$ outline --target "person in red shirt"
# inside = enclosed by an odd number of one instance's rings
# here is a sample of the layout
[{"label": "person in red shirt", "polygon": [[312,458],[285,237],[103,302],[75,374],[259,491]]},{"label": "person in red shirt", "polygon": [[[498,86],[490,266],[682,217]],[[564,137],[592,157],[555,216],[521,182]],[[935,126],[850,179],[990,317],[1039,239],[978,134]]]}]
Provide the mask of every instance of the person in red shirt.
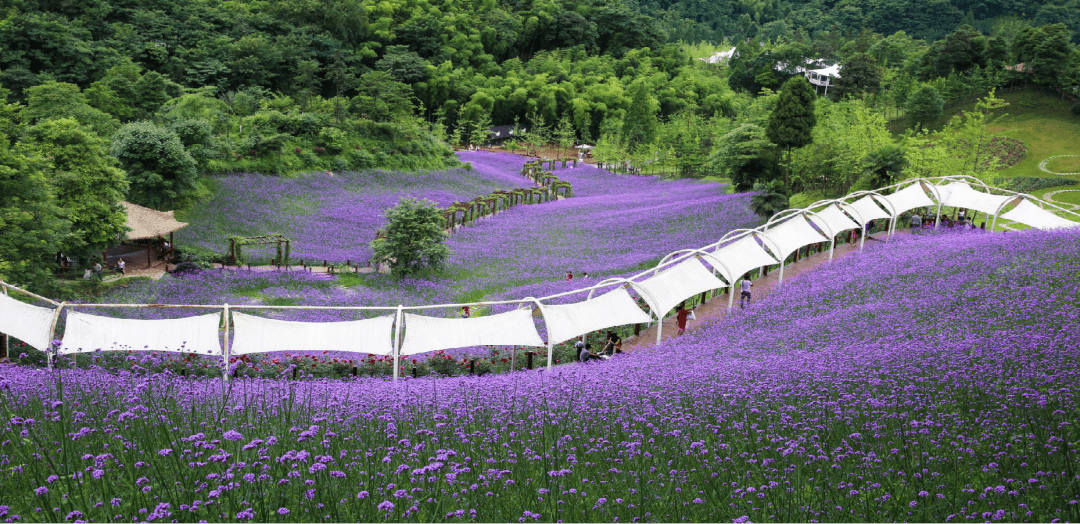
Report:
[{"label": "person in red shirt", "polygon": [[679,336],[683,335],[686,329],[687,323],[690,313],[685,307],[685,301],[678,306],[677,313],[677,324],[679,329],[678,334]]}]

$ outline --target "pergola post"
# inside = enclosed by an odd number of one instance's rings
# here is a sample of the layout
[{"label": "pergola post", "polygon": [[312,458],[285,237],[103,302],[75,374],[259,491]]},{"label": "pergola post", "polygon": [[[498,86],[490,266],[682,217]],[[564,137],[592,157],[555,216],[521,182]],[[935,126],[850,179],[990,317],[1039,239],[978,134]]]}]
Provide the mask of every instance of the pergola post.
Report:
[{"label": "pergola post", "polygon": [[942,204],[939,199],[936,215],[935,222],[935,229],[938,229],[940,227],[940,223]]}]

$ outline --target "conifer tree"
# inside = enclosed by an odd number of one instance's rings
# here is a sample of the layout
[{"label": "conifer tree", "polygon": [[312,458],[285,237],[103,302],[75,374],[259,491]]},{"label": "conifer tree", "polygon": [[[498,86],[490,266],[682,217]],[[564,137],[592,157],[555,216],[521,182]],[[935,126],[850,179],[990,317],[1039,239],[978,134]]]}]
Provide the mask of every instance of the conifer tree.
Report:
[{"label": "conifer tree", "polygon": [[770,141],[787,150],[787,165],[784,178],[785,187],[790,187],[791,148],[802,147],[812,142],[812,130],[816,122],[814,107],[816,96],[810,84],[803,76],[799,75],[788,80],[783,86],[775,108],[769,118],[766,134]]}]

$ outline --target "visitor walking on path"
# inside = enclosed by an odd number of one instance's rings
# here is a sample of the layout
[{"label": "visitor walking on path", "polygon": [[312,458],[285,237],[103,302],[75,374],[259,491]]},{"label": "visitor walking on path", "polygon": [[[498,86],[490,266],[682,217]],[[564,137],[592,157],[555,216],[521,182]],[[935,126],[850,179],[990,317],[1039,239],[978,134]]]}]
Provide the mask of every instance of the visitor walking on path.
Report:
[{"label": "visitor walking on path", "polygon": [[117,265],[118,271],[122,277],[126,274],[125,273],[126,264],[123,258],[119,258]]},{"label": "visitor walking on path", "polygon": [[93,273],[99,280],[103,282],[103,269],[99,261],[94,263],[93,269]]},{"label": "visitor walking on path", "polygon": [[683,335],[685,331],[687,326],[687,322],[690,317],[692,312],[685,308],[685,301],[678,306],[677,315],[678,334],[679,336]]},{"label": "visitor walking on path", "polygon": [[740,309],[744,309],[746,304],[750,303],[752,296],[751,294],[752,282],[748,277],[748,275],[742,279],[741,284]]}]

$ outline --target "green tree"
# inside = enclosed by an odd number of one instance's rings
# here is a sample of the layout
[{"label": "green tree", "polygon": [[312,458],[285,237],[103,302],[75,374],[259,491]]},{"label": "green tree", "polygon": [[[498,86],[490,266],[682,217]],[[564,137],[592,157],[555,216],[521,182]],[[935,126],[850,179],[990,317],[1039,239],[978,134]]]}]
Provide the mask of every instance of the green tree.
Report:
[{"label": "green tree", "polygon": [[478,146],[488,143],[491,139],[491,118],[489,113],[481,111],[477,115],[475,120],[470,123],[469,143]]},{"label": "green tree", "polygon": [[197,177],[196,162],[185,149],[177,133],[172,130],[145,121],[126,124],[116,133],[109,152],[118,159],[121,166],[126,172],[130,185],[129,200],[134,203],[155,208],[172,207],[183,202],[193,194]]},{"label": "green tree", "polygon": [[369,71],[361,76],[357,88],[357,94],[352,100],[352,104],[355,110],[368,118],[378,121],[386,121],[412,114],[414,110],[413,95],[412,89],[407,85],[396,80],[388,73],[384,71]]},{"label": "green tree", "polygon": [[882,75],[875,60],[868,55],[860,53],[855,55],[844,62],[840,77],[836,80],[836,84],[832,92],[834,99],[841,100],[847,96],[857,96],[865,93],[876,94],[880,88]]},{"label": "green tree", "polygon": [[725,170],[732,182],[736,191],[749,191],[755,183],[764,179],[768,174],[770,159],[769,151],[775,146],[767,140],[765,129],[760,126],[748,123],[739,126],[717,139],[715,148],[709,159],[710,167],[715,170]]},{"label": "green tree", "polygon": [[781,180],[774,180],[767,183],[756,182],[753,187],[754,194],[751,199],[750,208],[756,214],[767,219],[789,207],[789,198],[786,190]]},{"label": "green tree", "polygon": [[444,230],[445,220],[440,209],[432,201],[402,198],[397,205],[386,212],[387,224],[384,237],[377,238],[371,245],[376,259],[382,262],[389,262],[392,272],[403,278],[412,275],[425,268],[438,269],[442,267],[451,254],[449,248],[443,244],[446,234]]},{"label": "green tree", "polygon": [[41,161],[33,159],[14,151],[8,146],[9,138],[0,134],[0,278],[8,282],[37,286],[47,283],[51,277],[52,258],[65,241],[69,231],[69,225],[57,203],[53,186],[48,183]]},{"label": "green tree", "polygon": [[623,121],[622,134],[623,139],[627,141],[629,147],[633,148],[643,144],[649,144],[654,140],[658,125],[655,108],[651,99],[649,86],[642,80],[638,80],[631,87],[631,102]]},{"label": "green tree", "polygon": [[569,118],[565,116],[560,121],[554,133],[555,140],[559,146],[561,156],[565,156],[570,149],[573,148],[576,136],[574,127]]},{"label": "green tree", "polygon": [[129,184],[123,171],[116,167],[116,160],[107,154],[108,141],[86,130],[74,118],[47,120],[30,128],[27,133],[27,149],[51,164],[48,176],[49,182],[54,186],[57,202],[71,226],[71,234],[61,246],[65,252],[85,256],[116,244],[125,229],[126,215],[119,203],[127,192]]},{"label": "green tree", "polygon": [[944,102],[937,90],[932,85],[923,85],[912,93],[908,99],[906,109],[909,120],[914,128],[921,130],[924,124],[936,119],[940,117],[944,106]]},{"label": "green tree", "polygon": [[908,163],[904,149],[896,144],[887,144],[869,153],[862,161],[864,168],[864,176],[868,178],[870,185],[875,189],[891,185],[903,179],[903,170],[907,167]]},{"label": "green tree", "polygon": [[88,104],[86,98],[77,85],[51,81],[26,90],[27,104],[21,111],[22,120],[30,124],[35,124],[46,120],[58,118],[75,118],[80,124],[89,126],[96,133],[103,136],[109,136],[118,128],[119,122],[108,114],[92,107]]},{"label": "green tree", "polygon": [[769,117],[766,133],[770,141],[787,150],[787,168],[785,169],[784,186],[789,188],[790,178],[791,150],[812,143],[812,130],[816,124],[815,107],[816,95],[806,78],[800,75],[792,78],[785,82],[774,109]]}]

